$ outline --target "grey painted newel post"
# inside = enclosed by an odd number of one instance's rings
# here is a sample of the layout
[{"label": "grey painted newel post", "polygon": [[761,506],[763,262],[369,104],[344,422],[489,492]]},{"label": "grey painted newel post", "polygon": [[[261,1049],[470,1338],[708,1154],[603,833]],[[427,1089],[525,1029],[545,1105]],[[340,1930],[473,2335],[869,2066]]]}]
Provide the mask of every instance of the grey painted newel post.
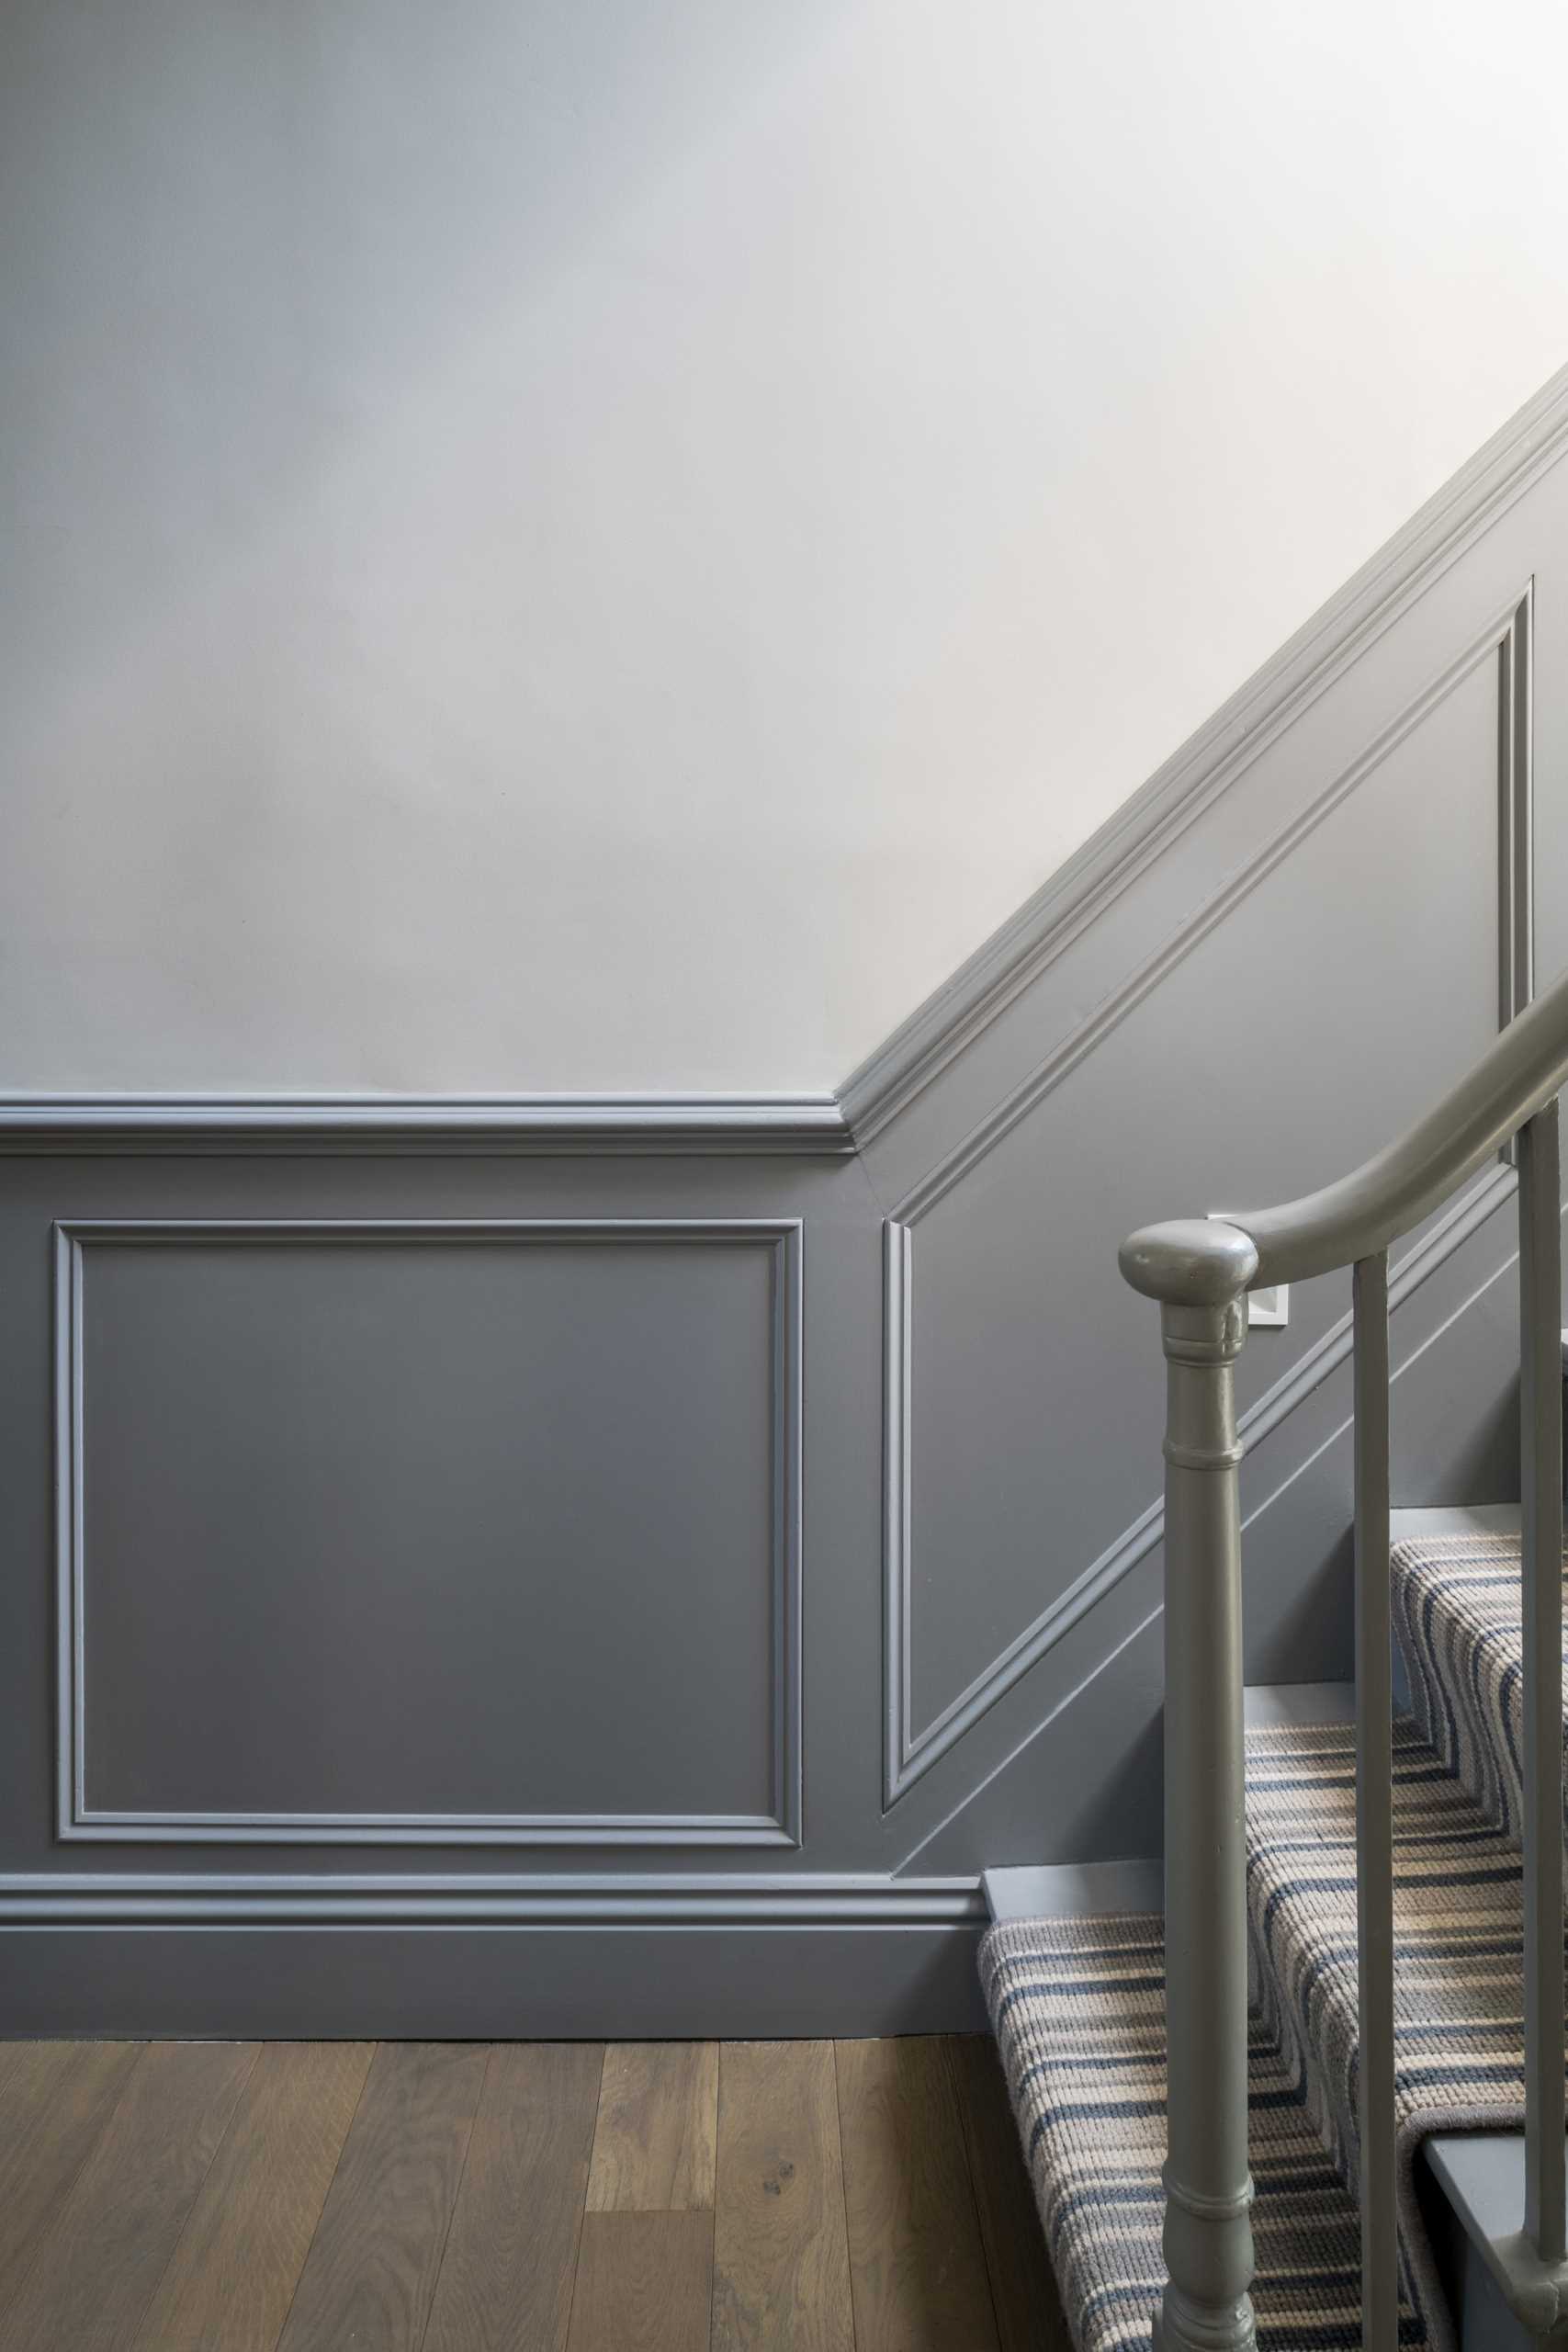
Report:
[{"label": "grey painted newel post", "polygon": [[1239,2352],[1256,2340],[1249,2289],[1254,2270],[1247,2151],[1247,1984],[1239,1498],[1233,1366],[1246,1336],[1245,1292],[1259,1262],[1250,1238],[1221,1221],[1163,1224],[1134,1235],[1121,1250],[1121,1270],[1133,1287],[1159,1301],[1168,1374],[1165,1544],[1165,1825],[1168,2143],[1164,2248],[1169,2280],[1155,2326],[1160,2352]]}]

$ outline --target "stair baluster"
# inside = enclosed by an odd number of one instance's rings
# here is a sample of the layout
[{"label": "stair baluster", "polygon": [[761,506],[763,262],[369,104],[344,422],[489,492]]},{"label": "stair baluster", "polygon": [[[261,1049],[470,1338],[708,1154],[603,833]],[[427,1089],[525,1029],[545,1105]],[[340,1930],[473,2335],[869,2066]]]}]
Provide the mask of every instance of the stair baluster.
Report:
[{"label": "stair baluster", "polygon": [[1392,1634],[1390,1574],[1390,1384],[1387,1252],[1359,1260],[1353,1272],[1357,1765],[1357,1862],[1359,2175],[1362,2258],[1362,2341],[1366,2352],[1385,2352],[1398,2342],[1398,2240],[1394,2084],[1393,1744]]},{"label": "stair baluster", "polygon": [[1559,1114],[1554,1099],[1522,1129],[1518,1140],[1520,1260],[1522,1520],[1524,1674],[1523,1697],[1526,2095],[1526,2231],[1543,2263],[1561,2262],[1565,2252],[1563,1894],[1562,1475],[1561,1391],[1561,1265]]}]

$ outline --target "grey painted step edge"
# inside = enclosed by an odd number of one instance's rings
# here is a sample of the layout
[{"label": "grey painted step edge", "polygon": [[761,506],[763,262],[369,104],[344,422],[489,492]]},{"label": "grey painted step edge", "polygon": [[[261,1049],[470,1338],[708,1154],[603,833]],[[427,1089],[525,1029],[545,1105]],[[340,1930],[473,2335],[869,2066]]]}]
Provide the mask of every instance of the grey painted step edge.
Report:
[{"label": "grey painted step edge", "polygon": [[1244,1691],[1244,1723],[1247,1729],[1354,1722],[1355,1714],[1355,1686],[1350,1681],[1253,1686]]},{"label": "grey painted step edge", "polygon": [[1511,2312],[1532,2335],[1544,2335],[1568,2315],[1568,2265],[1542,2264],[1517,2224],[1524,2208],[1524,2136],[1517,2132],[1438,2135],[1426,2142],[1424,2153],[1432,2176],[1498,2286]]},{"label": "grey painted step edge", "polygon": [[1427,1509],[1395,1509],[1390,1515],[1392,1543],[1434,1537],[1476,1534],[1519,1536],[1521,1530],[1521,1507],[1517,1503]]},{"label": "grey painted step edge", "polygon": [[988,1870],[982,1873],[982,1888],[993,1923],[1051,1917],[1101,1917],[1164,1911],[1163,1867],[1158,1859],[1109,1860],[1044,1867],[1020,1866]]}]

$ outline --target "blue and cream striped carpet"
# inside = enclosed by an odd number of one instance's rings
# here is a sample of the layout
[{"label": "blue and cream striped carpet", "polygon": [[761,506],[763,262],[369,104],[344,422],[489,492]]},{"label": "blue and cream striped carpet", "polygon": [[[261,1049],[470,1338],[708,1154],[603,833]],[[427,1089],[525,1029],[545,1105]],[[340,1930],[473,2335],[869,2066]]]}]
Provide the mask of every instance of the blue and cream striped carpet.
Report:
[{"label": "blue and cream striped carpet", "polygon": [[1473,1531],[1461,1535],[1434,1535],[1395,1544],[1392,1559],[1395,1629],[1407,1667],[1413,1721],[1447,1768],[1460,1779],[1487,1817],[1517,1833],[1521,1806],[1522,1657],[1519,1541],[1517,1535]]},{"label": "blue and cream striped carpet", "polygon": [[[1397,1615],[1420,1719],[1399,1724],[1394,1755],[1397,2099],[1405,2344],[1446,2347],[1452,2336],[1414,2193],[1412,2161],[1423,2137],[1440,2131],[1519,2127],[1523,2120],[1522,1888],[1517,1846],[1517,1543],[1470,1537],[1404,1546],[1396,1559]],[[1270,2352],[1310,2352],[1359,2343],[1353,1727],[1337,1724],[1248,1730],[1248,1906],[1254,1991],[1251,2117],[1258,2335]],[[1165,2068],[1162,1921],[1124,1917],[1010,1923],[994,1928],[982,1945],[981,1974],[1067,2318],[1081,2352],[1145,2346],[1165,2273],[1159,2249]]]},{"label": "blue and cream striped carpet", "polygon": [[[1069,2327],[1083,2352],[1148,2346],[1152,2312],[1164,2284],[1160,2169],[1165,2154],[1163,1920],[1158,1917],[1022,1922],[994,1927],[982,1944],[981,1973]],[[1359,2346],[1359,2232],[1357,2211],[1309,2119],[1298,2079],[1255,2012],[1250,2061],[1251,2163],[1257,2195],[1253,2216],[1258,2278],[1254,2292],[1258,2340],[1269,2351]],[[1414,2312],[1405,2313],[1401,2341],[1414,2346],[1427,2340]]]}]

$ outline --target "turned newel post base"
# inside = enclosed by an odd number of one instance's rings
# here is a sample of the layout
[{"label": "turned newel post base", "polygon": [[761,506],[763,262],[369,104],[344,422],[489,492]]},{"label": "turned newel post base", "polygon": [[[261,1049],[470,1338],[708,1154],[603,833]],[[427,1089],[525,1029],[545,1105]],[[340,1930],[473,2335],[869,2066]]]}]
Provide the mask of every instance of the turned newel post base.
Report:
[{"label": "turned newel post base", "polygon": [[1249,2212],[1252,2192],[1250,2176],[1233,2198],[1190,2205],[1172,2182],[1168,2163],[1164,2175],[1168,2200],[1163,2244],[1170,2281],[1155,2316],[1154,2339],[1160,2352],[1247,2352],[1255,2340],[1254,2314],[1248,2292],[1254,2264]]},{"label": "turned newel post base", "polygon": [[1168,1376],[1165,1548],[1166,1631],[1165,1758],[1168,2126],[1164,2249],[1170,2281],[1155,2324],[1160,2352],[1247,2352],[1256,2338],[1248,2290],[1254,2269],[1247,2158],[1247,1989],[1240,1533],[1233,1366],[1246,1336],[1245,1290],[1258,1270],[1258,1252],[1247,1234],[1220,1221],[1163,1225],[1134,1236],[1121,1252],[1122,1270],[1134,1287],[1159,1301]]},{"label": "turned newel post base", "polygon": [[1249,2296],[1245,2293],[1233,2302],[1223,2307],[1194,2304],[1171,2283],[1153,2315],[1153,2342],[1156,2352],[1179,2352],[1186,2346],[1190,2352],[1245,2352],[1256,2343],[1255,2319]]}]

